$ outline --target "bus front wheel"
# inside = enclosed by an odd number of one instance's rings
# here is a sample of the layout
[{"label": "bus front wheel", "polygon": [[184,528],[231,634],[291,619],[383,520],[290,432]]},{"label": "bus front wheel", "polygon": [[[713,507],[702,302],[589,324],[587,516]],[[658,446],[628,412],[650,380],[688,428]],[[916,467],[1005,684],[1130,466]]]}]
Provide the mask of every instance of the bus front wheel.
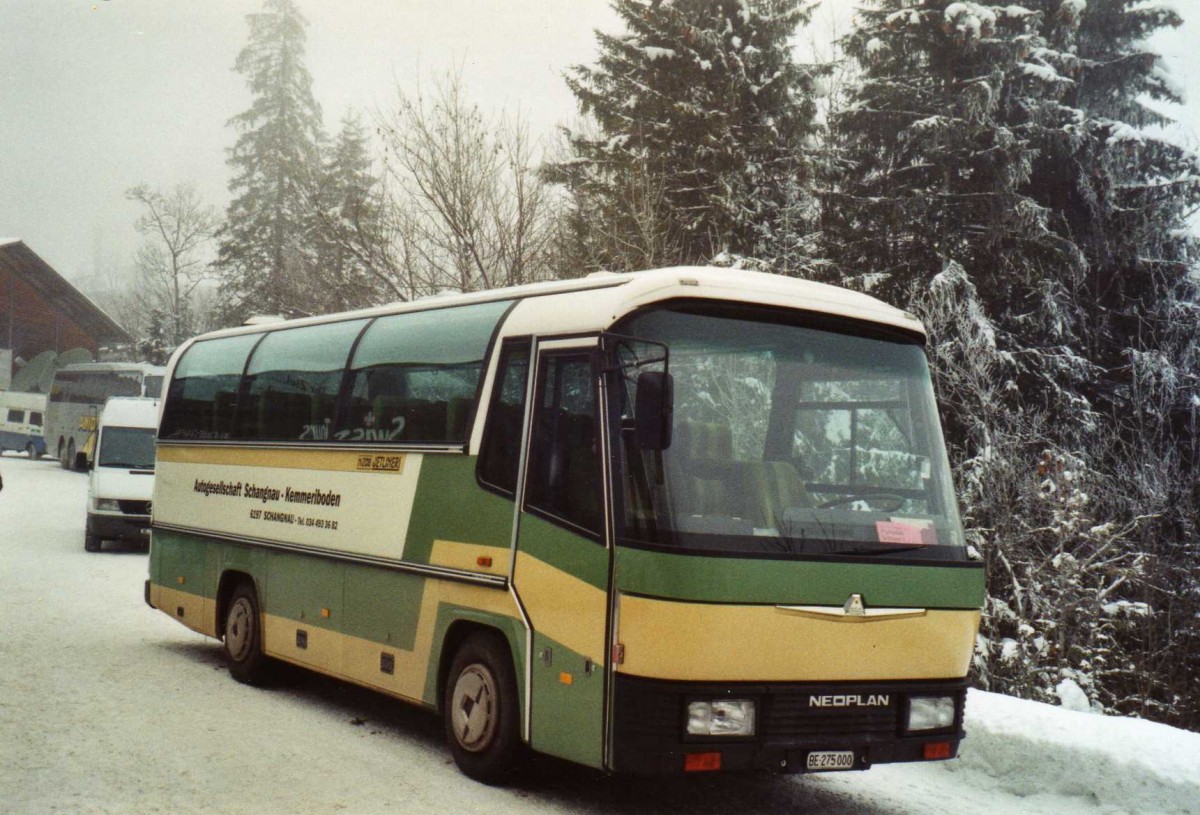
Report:
[{"label": "bus front wheel", "polygon": [[26,445],[26,453],[30,459],[35,459],[39,457],[34,444],[31,442]]},{"label": "bus front wheel", "polygon": [[58,446],[58,455],[60,466],[62,469],[66,470],[70,468],[70,461],[68,457],[68,447],[64,439],[60,439]]},{"label": "bus front wheel", "polygon": [[265,683],[269,673],[269,661],[262,649],[261,621],[256,593],[251,583],[241,583],[231,596],[223,627],[224,651],[227,668],[234,679],[245,684],[258,685]]},{"label": "bus front wheel", "polygon": [[444,725],[450,749],[457,766],[469,777],[486,784],[500,783],[510,776],[517,767],[522,749],[518,726],[519,708],[515,673],[509,650],[497,634],[479,632],[468,637],[458,649],[449,672],[443,704]]}]

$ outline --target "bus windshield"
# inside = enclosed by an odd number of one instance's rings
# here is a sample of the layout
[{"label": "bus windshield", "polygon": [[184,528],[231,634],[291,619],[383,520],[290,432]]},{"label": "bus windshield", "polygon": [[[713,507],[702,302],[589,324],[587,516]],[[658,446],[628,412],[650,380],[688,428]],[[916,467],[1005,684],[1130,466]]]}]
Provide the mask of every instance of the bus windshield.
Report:
[{"label": "bus windshield", "polygon": [[965,548],[925,355],[918,341],[867,329],[850,333],[851,323],[815,327],[773,313],[709,308],[705,312],[681,308],[649,310],[626,320],[616,333],[666,345],[675,392],[671,444],[663,451],[639,449],[633,429],[637,366],[618,359],[619,439],[614,441],[621,463],[623,542],[708,551],[775,553],[779,555],[893,556],[965,560]]}]

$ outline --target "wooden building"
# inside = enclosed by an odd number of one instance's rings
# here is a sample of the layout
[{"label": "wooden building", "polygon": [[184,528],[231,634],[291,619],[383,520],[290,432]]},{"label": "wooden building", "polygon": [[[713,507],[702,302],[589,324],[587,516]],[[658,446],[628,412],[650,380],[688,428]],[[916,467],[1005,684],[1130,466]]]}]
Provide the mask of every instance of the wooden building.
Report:
[{"label": "wooden building", "polygon": [[[20,240],[0,238],[0,359],[15,366],[18,359],[28,360],[45,351],[61,352],[74,348],[86,348],[96,358],[101,347],[131,342],[127,332]],[[0,371],[0,386],[8,382],[11,371]]]}]

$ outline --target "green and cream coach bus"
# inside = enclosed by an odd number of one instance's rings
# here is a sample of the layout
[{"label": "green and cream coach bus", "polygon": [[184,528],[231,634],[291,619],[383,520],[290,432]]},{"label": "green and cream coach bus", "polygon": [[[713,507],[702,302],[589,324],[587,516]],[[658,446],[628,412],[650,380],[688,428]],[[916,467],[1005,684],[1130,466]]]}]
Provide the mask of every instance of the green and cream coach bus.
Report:
[{"label": "green and cream coach bus", "polygon": [[216,332],[188,342],[173,358],[160,420],[147,603],[195,630],[222,640],[231,675],[244,682],[261,682],[275,660],[302,666],[441,712],[452,754],[464,773],[489,783],[503,779],[527,748],[609,771],[640,773],[759,769],[780,772],[863,769],[879,763],[953,758],[961,741],[966,679],[984,596],[982,565],[965,547],[918,321],[872,298],[819,284],[742,271],[679,267],[443,297],[346,314]]}]

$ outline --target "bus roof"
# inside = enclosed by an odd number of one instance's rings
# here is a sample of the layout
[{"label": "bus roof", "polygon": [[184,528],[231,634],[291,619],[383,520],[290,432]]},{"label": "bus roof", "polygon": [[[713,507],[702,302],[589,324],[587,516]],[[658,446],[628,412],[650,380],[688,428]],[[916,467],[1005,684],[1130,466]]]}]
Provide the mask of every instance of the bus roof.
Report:
[{"label": "bus roof", "polygon": [[[914,316],[865,294],[817,282],[752,271],[711,267],[675,267],[647,271],[623,273],[597,272],[581,278],[538,283],[459,294],[438,295],[373,308],[267,324],[248,325],[212,332],[195,339],[262,333],[341,320],[438,309],[501,300],[523,301],[506,322],[505,333],[548,333],[604,331],[624,315],[657,302],[678,299],[710,299],[798,309],[883,324],[924,336],[924,329]],[[176,352],[177,357],[189,343]]]},{"label": "bus roof", "polygon": [[0,407],[17,409],[44,410],[47,402],[47,394],[31,393],[19,391],[0,391]]},{"label": "bus roof", "polygon": [[133,371],[137,371],[149,374],[165,374],[165,368],[147,363],[109,362],[93,362],[91,363],[80,363],[64,366],[56,370],[56,375],[61,372],[94,372],[99,373]]}]

